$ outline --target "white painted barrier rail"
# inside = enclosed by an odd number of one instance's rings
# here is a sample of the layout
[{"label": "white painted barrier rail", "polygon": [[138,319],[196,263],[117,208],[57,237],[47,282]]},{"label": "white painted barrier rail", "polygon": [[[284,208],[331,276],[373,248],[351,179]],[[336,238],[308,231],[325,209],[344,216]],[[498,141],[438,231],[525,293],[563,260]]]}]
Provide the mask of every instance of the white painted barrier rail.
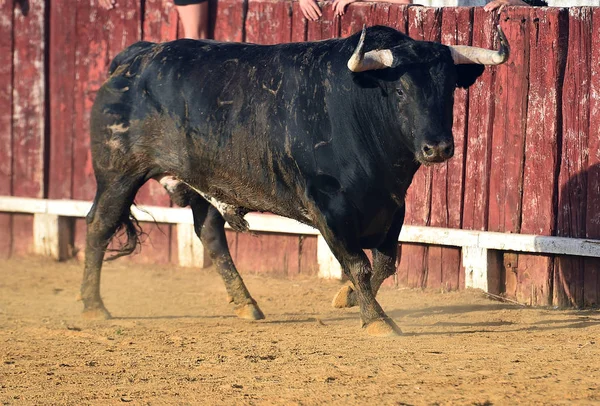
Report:
[{"label": "white painted barrier rail", "polygon": [[[487,292],[488,286],[487,280],[489,268],[498,264],[498,254],[504,251],[596,257],[600,257],[600,240],[518,234],[404,225],[399,238],[401,242],[460,247],[462,251],[463,264],[465,268],[465,283],[467,287],[481,288]],[[92,202],[71,200],[57,200],[4,196],[0,196],[0,212],[17,213],[28,213],[34,215],[34,249],[36,253],[60,259],[65,256],[69,230],[64,219],[86,217]],[[204,266],[206,262],[203,248],[193,232],[193,219],[190,209],[139,205],[132,207],[132,212],[139,221],[176,224],[178,229],[178,250],[180,264],[184,266]],[[293,220],[269,214],[249,213],[245,218],[249,223],[251,231],[303,235],[318,235],[317,253],[319,268],[319,276],[325,278],[341,278],[342,274],[341,267],[316,229]]]}]

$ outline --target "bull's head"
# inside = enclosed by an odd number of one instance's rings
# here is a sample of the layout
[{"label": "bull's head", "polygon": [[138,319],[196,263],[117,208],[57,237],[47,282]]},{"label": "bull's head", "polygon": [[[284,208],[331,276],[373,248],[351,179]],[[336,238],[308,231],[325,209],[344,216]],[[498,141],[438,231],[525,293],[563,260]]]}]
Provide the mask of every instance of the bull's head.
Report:
[{"label": "bull's head", "polygon": [[395,92],[391,92],[398,113],[394,120],[398,122],[399,129],[411,142],[414,147],[414,154],[419,163],[428,164],[445,161],[454,155],[454,142],[452,134],[452,124],[453,92],[456,87],[469,87],[482,72],[484,65],[498,65],[507,61],[509,54],[509,45],[499,25],[498,32],[501,46],[498,51],[468,46],[446,46],[435,43],[409,40],[389,49],[382,49],[365,52],[364,47],[366,28],[364,28],[358,44],[347,64],[352,73],[385,69],[391,69],[388,82]]}]

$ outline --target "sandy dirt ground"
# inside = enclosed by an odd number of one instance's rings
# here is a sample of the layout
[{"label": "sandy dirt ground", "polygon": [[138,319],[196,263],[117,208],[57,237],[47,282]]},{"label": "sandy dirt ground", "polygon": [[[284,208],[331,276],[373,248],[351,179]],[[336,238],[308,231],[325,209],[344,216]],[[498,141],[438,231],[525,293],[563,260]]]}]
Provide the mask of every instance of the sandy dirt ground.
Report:
[{"label": "sandy dirt ground", "polygon": [[372,338],[360,329],[357,309],[334,310],[329,304],[341,283],[305,279],[287,280],[246,274],[246,282],[268,319],[252,323],[235,318],[220,280],[213,270],[195,270],[161,266],[134,266],[126,262],[106,264],[103,276],[102,293],[108,308],[116,318],[106,321],[84,321],[80,316],[82,305],[77,300],[82,265],[76,262],[59,264],[35,258],[0,261],[0,400],[4,405],[33,404],[152,404],[263,405],[270,404],[313,405],[322,404],[429,405],[600,404],[600,312],[525,308],[488,300],[479,291],[443,292],[385,289],[378,295],[382,305],[406,333],[398,338]]}]

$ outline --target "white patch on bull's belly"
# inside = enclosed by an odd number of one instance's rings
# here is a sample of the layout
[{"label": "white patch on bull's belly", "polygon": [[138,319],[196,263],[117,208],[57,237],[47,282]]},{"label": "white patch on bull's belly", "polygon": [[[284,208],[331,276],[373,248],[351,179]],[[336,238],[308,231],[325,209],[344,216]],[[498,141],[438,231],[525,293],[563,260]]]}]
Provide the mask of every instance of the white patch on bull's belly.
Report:
[{"label": "white patch on bull's belly", "polygon": [[229,205],[225,203],[223,203],[217,200],[203,192],[189,185],[187,185],[195,191],[211,204],[213,206],[217,209],[222,216],[226,217],[226,213],[231,210],[231,211],[235,211],[235,206]]},{"label": "white patch on bull's belly", "polygon": [[176,178],[176,177],[170,175],[166,175],[158,179],[159,183],[170,193],[175,193],[177,185],[180,183],[183,183],[189,187],[201,196],[206,200],[220,212],[222,216],[225,216],[225,213],[229,211],[235,211],[235,206],[230,205],[221,202],[212,197],[187,183]]}]

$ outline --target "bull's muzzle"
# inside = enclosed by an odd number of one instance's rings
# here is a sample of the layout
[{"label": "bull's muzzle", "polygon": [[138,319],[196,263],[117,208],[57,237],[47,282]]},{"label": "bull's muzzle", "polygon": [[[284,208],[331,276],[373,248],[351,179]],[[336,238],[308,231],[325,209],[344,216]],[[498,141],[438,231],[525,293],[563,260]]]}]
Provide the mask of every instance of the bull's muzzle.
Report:
[{"label": "bull's muzzle", "polygon": [[454,144],[452,140],[448,141],[441,141],[436,143],[428,142],[423,142],[421,146],[420,150],[417,155],[417,159],[423,164],[427,164],[443,162],[449,159],[453,156],[454,152]]}]

